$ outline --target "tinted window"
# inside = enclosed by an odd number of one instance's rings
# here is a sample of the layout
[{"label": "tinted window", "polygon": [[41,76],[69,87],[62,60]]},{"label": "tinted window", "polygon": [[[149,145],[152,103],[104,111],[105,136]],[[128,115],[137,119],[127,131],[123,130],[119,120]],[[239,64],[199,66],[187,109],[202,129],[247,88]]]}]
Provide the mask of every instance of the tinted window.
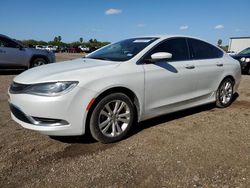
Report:
[{"label": "tinted window", "polygon": [[185,60],[189,59],[187,43],[185,38],[176,38],[172,39],[169,39],[164,42],[160,44],[152,50],[148,56],[147,55],[147,59],[150,58],[151,55],[158,52],[167,52],[172,54],[172,59],[170,60],[175,61]]},{"label": "tinted window", "polygon": [[18,47],[18,44],[8,39],[1,37],[0,38],[0,47],[3,47],[16,48]]},{"label": "tinted window", "polygon": [[246,55],[250,54],[250,48],[247,48],[245,49],[238,53],[241,55]]},{"label": "tinted window", "polygon": [[215,47],[205,42],[199,40],[193,39],[188,39],[188,42],[190,50],[190,55],[192,59],[204,59],[219,58],[223,56],[223,52]]}]

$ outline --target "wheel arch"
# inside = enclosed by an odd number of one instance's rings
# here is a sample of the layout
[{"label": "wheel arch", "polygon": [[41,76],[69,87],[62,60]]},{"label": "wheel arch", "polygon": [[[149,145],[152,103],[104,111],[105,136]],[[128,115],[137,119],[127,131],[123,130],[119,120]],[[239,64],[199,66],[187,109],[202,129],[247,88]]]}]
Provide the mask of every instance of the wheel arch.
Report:
[{"label": "wheel arch", "polygon": [[221,81],[221,82],[226,79],[229,78],[235,83],[235,78],[231,75],[228,75],[224,76],[224,77]]},{"label": "wheel arch", "polygon": [[234,89],[233,89],[235,93],[236,81],[236,80],[234,76],[230,74],[226,74],[228,75],[223,76],[219,83],[218,87],[217,85],[217,91],[223,81],[228,78],[232,80],[234,85]]},{"label": "wheel arch", "polygon": [[48,56],[47,58],[45,55],[33,55],[30,59],[29,63],[28,68],[30,68],[33,61],[38,58],[42,58],[47,61],[48,64],[49,62]]},{"label": "wheel arch", "polygon": [[[134,92],[126,87],[121,86],[118,86],[114,87],[107,89],[99,94],[94,100],[94,101],[91,105],[88,111],[86,119],[86,125],[88,125],[90,121],[91,115],[95,107],[101,99],[110,94],[115,93],[122,93],[128,96],[131,100],[134,105],[136,110],[135,109],[136,113],[135,116],[136,120],[134,121],[138,121],[141,111],[140,103],[138,98]],[[89,126],[86,127],[86,128],[89,127]]]},{"label": "wheel arch", "polygon": [[[232,75],[228,74],[229,75],[225,75],[221,80],[219,84],[220,85],[224,80],[228,78],[232,80],[235,85],[236,80]],[[219,87],[219,86],[218,85],[218,87]]]}]

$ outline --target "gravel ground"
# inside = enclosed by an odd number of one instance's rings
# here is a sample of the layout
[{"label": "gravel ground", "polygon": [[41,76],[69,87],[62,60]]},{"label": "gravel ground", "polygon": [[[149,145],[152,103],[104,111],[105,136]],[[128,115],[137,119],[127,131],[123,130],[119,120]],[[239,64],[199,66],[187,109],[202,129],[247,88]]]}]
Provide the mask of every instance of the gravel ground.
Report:
[{"label": "gravel ground", "polygon": [[[51,138],[23,128],[10,119],[10,112],[8,107],[6,91],[14,76],[13,72],[0,75],[0,187],[128,187],[222,187],[226,188],[233,187],[250,187],[250,80],[250,76],[243,76],[239,91],[239,96],[230,107],[223,109],[216,108],[212,105],[208,105],[164,116],[140,123],[132,132],[129,138],[117,143],[104,145],[96,142],[88,136],[79,137]],[[78,54],[57,54],[58,61],[83,56]]]}]

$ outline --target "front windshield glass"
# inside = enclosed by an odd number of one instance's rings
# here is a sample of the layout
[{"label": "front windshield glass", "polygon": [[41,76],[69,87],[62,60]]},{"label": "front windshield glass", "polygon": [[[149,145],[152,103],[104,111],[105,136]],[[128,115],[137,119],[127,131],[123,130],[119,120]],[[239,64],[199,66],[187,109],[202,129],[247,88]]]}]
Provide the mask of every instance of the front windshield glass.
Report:
[{"label": "front windshield glass", "polygon": [[141,51],[150,44],[158,38],[132,38],[134,39],[129,39],[118,42],[107,46],[97,51],[92,53],[91,55],[87,56],[87,58],[97,59],[115,61],[125,61],[129,60],[139,53]]},{"label": "front windshield glass", "polygon": [[244,55],[250,54],[250,48],[247,48],[245,49],[240,52],[239,53],[239,54]]}]

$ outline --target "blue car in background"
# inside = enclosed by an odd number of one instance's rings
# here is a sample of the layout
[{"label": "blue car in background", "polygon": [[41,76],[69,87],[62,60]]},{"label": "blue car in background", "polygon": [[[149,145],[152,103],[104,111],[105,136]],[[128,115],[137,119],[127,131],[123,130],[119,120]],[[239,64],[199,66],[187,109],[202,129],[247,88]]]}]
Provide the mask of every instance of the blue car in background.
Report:
[{"label": "blue car in background", "polygon": [[240,62],[241,66],[242,73],[249,74],[250,76],[250,47],[249,47],[236,54],[237,55],[232,55],[232,57]]},{"label": "blue car in background", "polygon": [[46,64],[53,63],[55,62],[55,56],[53,52],[50,52],[46,50],[41,50],[33,48],[28,47],[21,43],[4,35],[0,35],[0,70],[7,69],[13,70],[18,69],[26,69]]}]

